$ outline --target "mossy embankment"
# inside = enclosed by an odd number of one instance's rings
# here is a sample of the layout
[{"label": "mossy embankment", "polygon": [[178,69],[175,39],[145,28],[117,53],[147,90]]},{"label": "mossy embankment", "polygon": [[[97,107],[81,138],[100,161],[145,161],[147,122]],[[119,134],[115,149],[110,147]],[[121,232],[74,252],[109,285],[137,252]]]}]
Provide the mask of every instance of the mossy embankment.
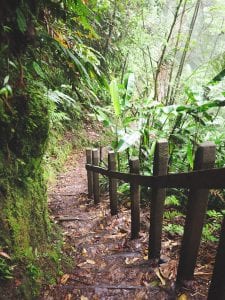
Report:
[{"label": "mossy embankment", "polygon": [[[50,220],[47,202],[47,188],[46,163],[44,157],[48,151],[51,157],[51,151],[57,147],[57,138],[52,145],[51,136],[49,130],[49,110],[48,103],[41,98],[41,94],[30,93],[29,88],[25,93],[15,96],[11,99],[11,103],[5,103],[1,100],[0,137],[0,252],[0,274],[1,282],[0,291],[3,299],[14,299],[12,297],[18,297],[24,299],[33,299],[38,293],[39,288],[43,282],[53,282],[60,269],[60,254],[61,240],[60,235]],[[61,165],[66,157],[66,153],[72,149],[71,141],[58,144],[57,166]],[[13,110],[9,109],[13,106]]]}]

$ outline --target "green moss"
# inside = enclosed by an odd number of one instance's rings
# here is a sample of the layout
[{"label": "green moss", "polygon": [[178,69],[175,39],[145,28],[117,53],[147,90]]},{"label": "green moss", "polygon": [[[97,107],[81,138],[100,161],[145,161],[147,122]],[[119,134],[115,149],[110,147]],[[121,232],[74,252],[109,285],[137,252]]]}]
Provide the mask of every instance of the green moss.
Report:
[{"label": "green moss", "polygon": [[[50,224],[48,220],[48,214],[46,205],[47,201],[46,194],[37,178],[25,186],[13,186],[13,190],[10,186],[8,191],[4,207],[3,208],[4,223],[1,224],[1,228],[7,227],[5,231],[10,233],[10,237],[11,245],[10,245],[13,249],[14,256],[17,258],[23,257],[30,245],[33,247],[37,247],[43,244],[43,241],[47,242],[47,237],[50,230]],[[7,244],[6,240],[2,243]]]},{"label": "green moss", "polygon": [[[35,85],[31,85],[22,94],[14,96],[7,105],[1,101],[0,106],[0,217],[0,248],[5,250],[12,258],[10,262],[5,261],[6,267],[3,263],[5,270],[7,265],[12,265],[16,266],[13,276],[20,278],[22,283],[19,289],[20,296],[24,299],[33,299],[45,277],[44,269],[50,264],[51,266],[51,275],[48,273],[48,279],[54,278],[59,270],[59,262],[60,243],[54,241],[59,241],[59,236],[53,236],[54,231],[52,228],[48,214],[47,199],[47,183],[44,178],[43,161],[43,156],[47,148],[47,144],[49,137],[49,104],[43,96],[45,91]],[[56,259],[52,259],[53,253]]]}]

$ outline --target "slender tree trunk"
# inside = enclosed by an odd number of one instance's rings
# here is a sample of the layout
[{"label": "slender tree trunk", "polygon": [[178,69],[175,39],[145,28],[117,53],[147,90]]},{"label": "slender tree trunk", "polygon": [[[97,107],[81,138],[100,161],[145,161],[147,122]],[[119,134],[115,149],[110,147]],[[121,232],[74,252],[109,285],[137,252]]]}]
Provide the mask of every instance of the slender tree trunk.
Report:
[{"label": "slender tree trunk", "polygon": [[[153,79],[153,83],[155,81],[155,77],[153,63],[151,54],[149,46],[147,46],[148,57],[150,62],[151,67],[151,71]],[[142,19],[143,29],[146,30],[145,22],[144,17],[144,13],[142,9]],[[144,50],[141,51],[143,51],[143,58],[145,54]],[[146,61],[145,64],[146,66]],[[144,59],[145,61],[145,58]]]},{"label": "slender tree trunk", "polygon": [[123,64],[122,67],[121,80],[120,78],[121,85],[123,82],[124,76],[126,68],[129,55],[129,51],[127,51],[127,55],[126,56]]},{"label": "slender tree trunk", "polygon": [[191,38],[193,31],[197,18],[201,0],[197,0],[192,18],[191,25],[190,23],[189,32],[186,41],[184,49],[180,62],[179,66],[175,79],[175,84],[172,90],[170,100],[170,104],[174,103],[178,88],[179,88],[181,77],[183,70],[186,57],[187,53],[189,49]]},{"label": "slender tree trunk", "polygon": [[156,75],[155,73],[154,91],[154,99],[157,99],[158,97],[158,79],[161,69],[164,59],[167,48],[170,40],[172,36],[173,31],[177,20],[179,11],[182,4],[183,0],[180,0],[176,8],[176,9],[173,20],[172,24],[170,28],[168,36],[164,45],[162,49],[161,55],[157,64]]},{"label": "slender tree trunk", "polygon": [[155,81],[155,76],[153,64],[152,56],[150,51],[150,47],[148,46],[147,45],[148,54],[151,67],[152,73],[153,81]]},{"label": "slender tree trunk", "polygon": [[145,94],[148,95],[148,91],[150,79],[148,74],[149,72],[148,73],[148,68],[146,60],[145,53],[144,49],[142,49],[143,61],[144,61],[145,75],[146,81]]},{"label": "slender tree trunk", "polygon": [[115,19],[117,7],[117,0],[114,0],[114,7],[112,17],[110,21],[109,27],[109,31],[108,36],[106,40],[106,41],[103,53],[104,53],[104,56],[108,50],[110,42],[112,36],[113,30],[115,23]]},{"label": "slender tree trunk", "polygon": [[178,48],[180,40],[181,35],[181,31],[183,22],[184,14],[185,16],[186,5],[188,0],[185,0],[181,15],[180,20],[179,28],[178,30],[177,37],[176,41],[175,48],[174,56],[172,65],[170,70],[169,79],[167,94],[166,99],[166,104],[167,106],[170,102],[170,96],[172,84],[173,74],[176,60],[176,56],[178,52]]}]

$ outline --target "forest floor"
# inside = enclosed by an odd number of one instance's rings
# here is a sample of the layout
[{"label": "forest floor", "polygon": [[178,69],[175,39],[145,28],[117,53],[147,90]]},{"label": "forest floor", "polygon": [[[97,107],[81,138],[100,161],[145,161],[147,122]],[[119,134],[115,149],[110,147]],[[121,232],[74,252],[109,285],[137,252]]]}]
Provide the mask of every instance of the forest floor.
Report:
[{"label": "forest floor", "polygon": [[[130,240],[130,209],[121,204],[117,217],[110,215],[108,194],[103,194],[99,205],[94,205],[93,200],[87,197],[87,185],[85,165],[85,151],[75,151],[68,159],[65,172],[59,175],[56,185],[49,190],[49,205],[53,219],[58,223],[62,230],[64,238],[64,255],[70,258],[71,267],[67,267],[55,286],[46,286],[40,299],[45,300],[68,300],[79,299],[83,300],[114,299],[178,299],[182,300],[189,299],[207,299],[207,287],[212,269],[211,261],[204,245],[200,251],[200,260],[197,266],[195,275],[196,279],[177,294],[174,289],[174,285],[180,246],[180,237],[163,234],[162,253],[163,262],[159,267],[156,263],[147,261],[149,212],[148,208],[144,207],[141,210],[141,227],[140,238],[136,240]],[[92,139],[97,139],[98,135],[92,134]]]}]

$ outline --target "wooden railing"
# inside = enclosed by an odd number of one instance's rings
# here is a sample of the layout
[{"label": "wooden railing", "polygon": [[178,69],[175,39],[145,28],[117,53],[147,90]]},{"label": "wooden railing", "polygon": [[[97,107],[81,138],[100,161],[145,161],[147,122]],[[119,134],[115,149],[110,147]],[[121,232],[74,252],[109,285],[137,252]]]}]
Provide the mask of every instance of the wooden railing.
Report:
[{"label": "wooden railing", "polygon": [[[150,204],[150,215],[149,248],[148,255],[149,259],[160,259],[164,204],[166,194],[166,188],[184,188],[189,189],[189,194],[186,217],[178,267],[176,281],[177,286],[181,285],[184,281],[193,279],[196,262],[208,203],[208,199],[209,189],[220,189],[225,188],[225,168],[214,169],[215,155],[215,145],[211,142],[207,142],[200,144],[195,154],[194,171],[185,173],[167,174],[168,166],[168,142],[164,139],[157,142],[154,156],[153,169],[153,176],[140,175],[139,159],[135,158],[131,158],[129,162],[130,169],[130,173],[124,173],[116,171],[116,154],[112,151],[108,151],[108,169],[99,167],[99,153],[98,149],[86,149],[87,162],[86,166],[88,181],[88,193],[89,197],[93,196],[95,205],[100,203],[99,174],[109,177],[109,193],[111,214],[114,215],[118,213],[117,196],[117,181],[120,180],[130,183],[131,211],[131,239],[138,238],[140,227],[140,186],[146,186],[152,188],[152,196]],[[208,300],[225,299],[225,218],[224,218],[221,231],[211,283],[208,295]]]}]

